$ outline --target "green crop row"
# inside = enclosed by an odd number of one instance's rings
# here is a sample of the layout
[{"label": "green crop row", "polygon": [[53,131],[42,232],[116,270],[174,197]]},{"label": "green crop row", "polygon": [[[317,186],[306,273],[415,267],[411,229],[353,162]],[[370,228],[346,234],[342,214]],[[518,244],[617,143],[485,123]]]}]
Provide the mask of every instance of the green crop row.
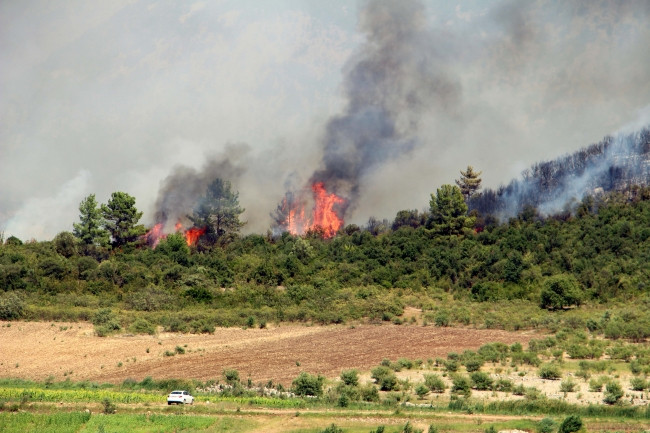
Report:
[{"label": "green crop row", "polygon": [[134,403],[161,402],[165,401],[165,397],[160,395],[143,393],[110,391],[104,390],[57,390],[26,388],[10,388],[0,387],[0,400],[21,401],[56,402],[62,401],[71,402],[100,402],[107,398],[115,403]]}]

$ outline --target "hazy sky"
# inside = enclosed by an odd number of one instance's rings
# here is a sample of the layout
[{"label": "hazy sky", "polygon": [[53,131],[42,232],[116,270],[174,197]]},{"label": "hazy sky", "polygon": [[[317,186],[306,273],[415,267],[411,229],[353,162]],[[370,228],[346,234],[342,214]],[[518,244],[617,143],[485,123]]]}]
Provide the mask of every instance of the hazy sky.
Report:
[{"label": "hazy sky", "polygon": [[[0,1],[0,231],[25,239],[47,240],[78,222],[78,203],[91,192],[103,203],[114,190],[134,195],[145,224],[152,223],[161,182],[181,169],[200,172],[227,158],[238,170],[229,174],[245,210],[246,231],[266,232],[273,211],[289,185],[301,184],[322,167],[325,128],[359,99],[359,88],[350,92],[350,73],[400,27],[393,22],[403,17],[373,13],[383,7],[413,3],[419,15],[417,44],[402,46],[400,57],[422,67],[412,76],[407,67],[395,87],[417,90],[429,72],[447,90],[422,91],[414,120],[410,96],[397,92],[388,102],[397,122],[408,121],[410,145],[371,166],[359,179],[359,197],[347,221],[363,225],[370,217],[393,218],[398,210],[427,208],[430,193],[444,183],[451,183],[468,164],[483,171],[484,186],[494,187],[507,182],[535,161],[555,158],[600,140],[605,135],[650,122],[650,1],[635,1],[395,1],[203,1]],[[368,91],[378,97],[390,91],[383,88]],[[363,16],[375,21],[364,25]]]}]

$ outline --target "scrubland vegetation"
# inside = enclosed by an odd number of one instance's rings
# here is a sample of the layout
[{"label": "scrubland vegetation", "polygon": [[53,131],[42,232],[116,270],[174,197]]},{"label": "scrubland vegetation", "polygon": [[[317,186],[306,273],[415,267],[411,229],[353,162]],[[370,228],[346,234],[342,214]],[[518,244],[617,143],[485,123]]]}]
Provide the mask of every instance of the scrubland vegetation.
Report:
[{"label": "scrubland vegetation", "polygon": [[[645,341],[650,334],[650,296],[648,292],[650,252],[650,190],[641,188],[584,199],[575,212],[541,218],[533,208],[504,223],[475,214],[455,225],[435,218],[434,195],[430,212],[400,211],[393,222],[370,220],[366,227],[348,225],[332,239],[325,239],[316,231],[303,235],[231,235],[226,242],[188,246],[182,235],[170,235],[153,249],[140,238],[114,246],[84,243],[72,233],[62,232],[51,241],[29,243],[10,236],[0,247],[0,320],[91,321],[98,337],[116,333],[155,334],[162,330],[183,333],[213,333],[216,327],[262,328],[282,322],[317,324],[384,322],[406,326],[454,326],[514,330],[535,330],[547,336],[532,340],[527,347],[497,343],[435,359],[387,359],[368,372],[346,370],[336,380],[304,372],[286,389],[280,385],[246,383],[233,371],[210,383],[186,382],[181,384],[197,393],[197,414],[206,409],[206,401],[223,402],[221,412],[236,406],[310,410],[333,408],[345,414],[369,411],[398,410],[398,418],[437,416],[441,412],[551,417],[528,423],[528,431],[572,431],[563,419],[576,414],[592,424],[594,416],[648,423],[650,349]],[[19,429],[22,422],[77,425],[74,431],[100,431],[94,416],[54,411],[38,415],[40,404],[61,401],[84,406],[116,404],[117,416],[132,416],[126,423],[138,423],[141,415],[119,415],[133,405],[154,405],[164,392],[181,385],[147,379],[147,383],[131,381],[112,388],[97,384],[64,382],[0,384],[0,426]],[[213,421],[192,427],[198,431],[221,431]],[[251,428],[247,420],[222,418],[238,425],[241,432]],[[416,319],[403,317],[406,306],[422,312]],[[327,417],[319,425],[296,431],[326,431]],[[106,431],[120,431],[115,424],[106,424]],[[343,431],[363,431],[353,425]],[[402,432],[418,427],[402,425]],[[156,420],[167,424],[166,414]],[[18,411],[21,417],[7,418]]]}]

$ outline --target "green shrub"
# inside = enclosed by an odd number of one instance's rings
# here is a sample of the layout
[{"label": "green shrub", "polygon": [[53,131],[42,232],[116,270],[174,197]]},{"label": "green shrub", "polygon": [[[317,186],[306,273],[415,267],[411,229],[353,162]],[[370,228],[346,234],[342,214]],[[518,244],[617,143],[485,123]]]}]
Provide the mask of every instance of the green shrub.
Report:
[{"label": "green shrub", "polygon": [[418,384],[415,389],[415,393],[419,396],[418,397],[422,398],[428,394],[430,390],[426,385],[422,384]]},{"label": "green shrub", "polygon": [[473,389],[482,390],[488,390],[492,388],[494,382],[488,373],[478,371],[474,371],[470,376]]},{"label": "green shrub", "polygon": [[322,430],[318,433],[343,433],[343,429],[337,426],[333,423],[332,424],[323,430]]},{"label": "green shrub", "polygon": [[133,322],[129,328],[130,332],[137,334],[143,334],[154,335],[156,332],[156,327],[147,320],[143,318],[138,318]]},{"label": "green shrub", "polygon": [[526,387],[524,395],[525,399],[530,401],[539,400],[543,398],[541,391],[534,387]]},{"label": "green shrub", "polygon": [[449,312],[445,310],[440,310],[435,314],[434,318],[434,322],[436,326],[442,327],[446,327],[450,325],[450,319]]},{"label": "green shrub", "polygon": [[323,386],[325,378],[320,375],[316,376],[302,371],[298,377],[293,380],[292,385],[292,392],[301,396],[313,396],[320,397],[323,393]]},{"label": "green shrub", "polygon": [[555,430],[555,422],[550,418],[546,417],[539,421],[538,426],[537,424],[537,429],[539,433],[553,433]]},{"label": "green shrub", "polygon": [[108,308],[103,308],[98,311],[93,318],[92,322],[94,326],[96,334],[101,337],[105,336],[113,332],[121,330],[121,326],[116,315]]},{"label": "green shrub", "polygon": [[548,309],[561,309],[568,306],[575,305],[580,305],[582,298],[582,294],[577,281],[573,275],[555,275],[546,279],[544,286],[540,294],[540,307]]},{"label": "green shrub", "polygon": [[342,372],[340,376],[341,381],[346,385],[351,386],[357,386],[359,383],[358,374],[357,370],[353,369],[351,370],[347,370]]},{"label": "green shrub", "polygon": [[579,415],[570,415],[564,419],[559,428],[558,433],[571,433],[579,431],[583,427],[583,423]]},{"label": "green shrub", "polygon": [[508,392],[512,392],[514,386],[511,380],[500,378],[502,379],[498,379],[494,385],[494,389],[495,391]]},{"label": "green shrub", "polygon": [[360,395],[362,400],[368,402],[379,402],[380,399],[378,390],[376,386],[372,385],[367,385],[359,388],[359,392],[360,390]]},{"label": "green shrub", "polygon": [[605,382],[602,378],[594,378],[589,381],[589,391],[592,392],[601,392]]},{"label": "green shrub", "polygon": [[457,372],[458,370],[458,362],[455,360],[447,360],[449,361],[445,361],[444,365],[445,369],[449,372]]},{"label": "green shrub", "polygon": [[560,392],[575,392],[577,385],[573,380],[569,379],[562,381],[560,385]]},{"label": "green shrub", "polygon": [[383,365],[381,365],[371,370],[371,376],[379,386],[381,391],[388,391],[397,390],[398,386],[397,378],[393,371],[390,368]]},{"label": "green shrub", "polygon": [[424,377],[425,382],[424,383],[430,390],[431,392],[438,393],[444,393],[447,386],[443,380],[438,375],[434,374],[425,374]]},{"label": "green shrub", "polygon": [[478,356],[473,356],[468,359],[464,361],[465,369],[466,367],[467,372],[474,372],[478,371],[482,367],[484,363],[483,359]]},{"label": "green shrub", "polygon": [[556,364],[547,363],[540,366],[538,373],[539,377],[543,379],[550,380],[558,380],[562,375],[560,367]]},{"label": "green shrub", "polygon": [[521,396],[525,395],[526,390],[523,384],[521,384],[516,386],[515,386],[512,391],[513,395],[517,395]]},{"label": "green shrub", "polygon": [[115,404],[110,400],[111,399],[107,397],[102,400],[102,402],[103,410],[101,411],[105,414],[112,414],[116,413],[117,409]]},{"label": "green shrub", "polygon": [[605,388],[604,397],[603,401],[607,404],[611,405],[617,403],[624,394],[623,390],[621,386],[618,382],[614,381],[610,381]]},{"label": "green shrub", "polygon": [[190,327],[192,332],[198,334],[213,334],[215,331],[215,325],[211,323],[204,319],[200,320],[195,320],[190,323]]},{"label": "green shrub", "polygon": [[0,320],[15,320],[19,319],[23,317],[25,304],[24,302],[18,294],[11,292],[7,292],[0,294]]},{"label": "green shrub", "polygon": [[223,371],[223,376],[226,382],[230,385],[235,385],[235,384],[240,382],[240,378],[239,373],[237,370],[233,369],[228,369]]},{"label": "green shrub", "polygon": [[646,382],[643,378],[635,377],[630,380],[630,385],[633,391],[642,391],[646,388],[648,387],[648,382]]},{"label": "green shrub", "polygon": [[471,384],[469,379],[465,376],[457,375],[452,380],[452,386],[451,390],[452,394],[461,395],[467,397],[471,396]]}]

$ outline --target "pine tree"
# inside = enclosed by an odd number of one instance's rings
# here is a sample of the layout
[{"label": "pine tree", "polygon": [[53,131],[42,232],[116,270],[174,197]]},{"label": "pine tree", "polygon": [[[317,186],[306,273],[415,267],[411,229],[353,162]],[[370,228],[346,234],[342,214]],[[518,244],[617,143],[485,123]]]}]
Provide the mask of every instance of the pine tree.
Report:
[{"label": "pine tree", "polygon": [[113,247],[119,247],[135,241],[146,232],[144,226],[136,224],[143,214],[135,208],[135,198],[124,192],[114,192],[106,205],[102,205],[101,209],[104,220],[104,226],[111,235]]},{"label": "pine tree", "polygon": [[479,176],[483,173],[474,171],[473,166],[468,166],[466,171],[460,171],[461,178],[455,181],[460,189],[462,194],[465,198],[466,203],[471,196],[475,194],[481,187],[481,182],[482,180]]},{"label": "pine tree", "polygon": [[457,235],[465,233],[465,231],[471,229],[475,221],[475,218],[467,216],[467,205],[464,201],[461,191],[458,187],[450,185],[442,185],[441,188],[437,189],[436,194],[431,194],[430,207],[431,215],[429,223],[429,227],[439,234],[448,235]]},{"label": "pine tree", "polygon": [[95,199],[95,194],[91,194],[82,201],[79,206],[80,216],[80,223],[73,223],[73,234],[85,245],[94,245],[103,246],[108,244],[109,238],[108,232],[103,228],[104,222],[101,211]]},{"label": "pine tree", "polygon": [[238,193],[231,190],[231,182],[216,178],[208,187],[205,195],[194,210],[193,215],[189,217],[197,228],[207,229],[201,240],[212,244],[225,241],[230,236],[236,234],[245,223],[240,221],[239,217],[245,210],[239,206]]}]

